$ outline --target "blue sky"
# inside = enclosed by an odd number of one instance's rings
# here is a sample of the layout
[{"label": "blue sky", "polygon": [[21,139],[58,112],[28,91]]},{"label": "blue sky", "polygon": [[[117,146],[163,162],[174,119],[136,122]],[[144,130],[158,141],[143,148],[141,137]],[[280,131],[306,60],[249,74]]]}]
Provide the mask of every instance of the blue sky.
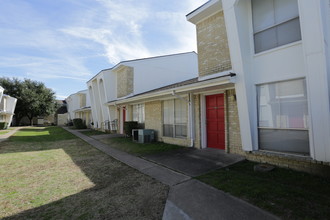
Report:
[{"label": "blue sky", "polygon": [[109,68],[120,61],[139,58],[192,51],[196,51],[196,41],[195,26],[187,21],[185,15],[206,2],[206,0],[77,0],[0,0],[0,76],[32,79],[44,82],[47,87],[55,91],[58,99],[63,99],[71,94],[86,88],[86,81],[103,69]]}]

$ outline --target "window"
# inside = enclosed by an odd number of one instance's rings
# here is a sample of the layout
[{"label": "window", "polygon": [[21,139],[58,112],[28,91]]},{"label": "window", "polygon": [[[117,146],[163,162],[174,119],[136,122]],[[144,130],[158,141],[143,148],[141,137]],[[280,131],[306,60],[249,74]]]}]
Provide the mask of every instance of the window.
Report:
[{"label": "window", "polygon": [[169,137],[187,137],[187,104],[184,100],[178,99],[174,99],[176,100],[170,100],[164,101],[163,106],[163,135]]},{"label": "window", "polygon": [[304,154],[309,154],[308,122],[308,109],[305,79],[300,79],[298,80],[294,80],[267,84],[258,86],[258,119],[259,145],[260,149]]},{"label": "window", "polygon": [[133,106],[133,121],[137,121],[139,123],[143,124],[145,121],[145,109],[144,104],[138,104]]},{"label": "window", "polygon": [[299,19],[298,5],[297,0],[252,0],[253,28],[254,32],[254,36],[255,52],[257,53],[280,46],[297,41],[301,40],[301,35]]}]

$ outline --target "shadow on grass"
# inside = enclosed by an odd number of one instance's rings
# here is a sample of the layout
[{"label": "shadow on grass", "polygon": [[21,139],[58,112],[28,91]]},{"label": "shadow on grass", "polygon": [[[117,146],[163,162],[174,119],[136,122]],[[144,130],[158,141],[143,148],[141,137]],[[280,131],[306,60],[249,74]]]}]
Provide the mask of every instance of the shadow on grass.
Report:
[{"label": "shadow on grass", "polygon": [[329,207],[330,203],[330,180],[320,177],[305,173],[282,168],[276,168],[272,171],[268,172],[255,172],[254,167],[257,163],[245,161],[223,169],[217,170],[201,176],[197,177],[197,179],[233,195],[241,198],[284,219],[328,219],[330,215],[330,211]]},{"label": "shadow on grass", "polygon": [[72,134],[67,132],[63,129],[59,127],[33,127],[29,128],[22,128],[9,138],[9,141],[16,142],[41,142],[56,141],[67,140],[76,139],[77,137]]},{"label": "shadow on grass", "polygon": [[[168,192],[168,187],[152,179],[98,151],[63,129],[58,127],[50,127],[46,128],[24,128],[9,139],[4,146],[0,146],[0,154],[23,152],[44,151],[58,149],[62,149],[80,169],[85,175],[95,185],[80,192],[40,206],[32,209],[26,210],[12,216],[2,218],[7,220],[18,219],[160,219],[162,215]],[[56,188],[49,190],[56,190]]]}]

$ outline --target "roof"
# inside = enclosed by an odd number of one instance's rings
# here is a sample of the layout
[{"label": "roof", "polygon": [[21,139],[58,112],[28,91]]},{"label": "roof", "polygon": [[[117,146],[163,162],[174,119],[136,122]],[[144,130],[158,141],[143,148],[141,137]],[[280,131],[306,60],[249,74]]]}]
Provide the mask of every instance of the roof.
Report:
[{"label": "roof", "polygon": [[136,96],[149,93],[161,91],[169,89],[172,89],[187,85],[188,85],[198,82],[198,77],[197,77],[195,78],[194,78],[187,80],[176,83],[162,87],[155,89],[151,90],[135,95]]},{"label": "roof", "polygon": [[160,94],[161,96],[161,92],[164,91],[164,92],[170,90],[174,91],[174,89],[177,89],[191,86],[196,85],[201,83],[205,84],[206,82],[207,86],[204,87],[208,87],[209,83],[209,82],[216,81],[220,79],[227,77],[227,80],[228,78],[231,84],[232,82],[232,78],[236,76],[236,74],[234,73],[229,72],[228,74],[223,75],[208,79],[202,80],[201,81],[198,77],[187,80],[173,84],[169,85],[159,88],[151,90],[131,96],[120,99],[110,101],[107,103],[111,103],[119,101],[124,101],[127,99],[142,97],[149,94]]},{"label": "roof", "polygon": [[62,106],[56,110],[56,114],[64,114],[68,112],[67,109],[67,107],[63,105],[64,106]]},{"label": "roof", "polygon": [[113,67],[106,69],[101,70],[101,71],[94,76],[89,80],[88,79],[87,83],[94,79],[94,78],[102,72],[105,71],[115,69],[117,67],[126,63],[132,62],[136,62],[144,60],[154,59],[166,57],[172,56],[176,56],[181,55],[193,53],[194,54],[198,54],[194,51],[190,51],[192,52],[186,52],[174,54],[163,55],[151,57],[142,58],[129,60],[122,61],[113,66]]}]

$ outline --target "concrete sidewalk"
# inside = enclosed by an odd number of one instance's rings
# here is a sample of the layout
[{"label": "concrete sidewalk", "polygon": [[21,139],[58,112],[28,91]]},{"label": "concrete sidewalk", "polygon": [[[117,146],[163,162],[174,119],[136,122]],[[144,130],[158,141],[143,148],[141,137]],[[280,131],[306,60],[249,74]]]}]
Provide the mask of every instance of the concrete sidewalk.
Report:
[{"label": "concrete sidewalk", "polygon": [[4,141],[14,134],[14,133],[20,129],[22,127],[13,127],[14,129],[9,131],[8,133],[0,135],[0,142]]},{"label": "concrete sidewalk", "polygon": [[170,186],[170,190],[163,214],[163,220],[196,220],[201,219],[205,220],[234,219],[251,219],[255,220],[262,219],[280,219],[275,216],[265,211],[246,202],[194,179],[187,175],[175,171],[168,168],[143,159],[118,150],[95,139],[82,134],[78,131],[69,129],[65,127],[63,128],[65,129],[101,151],[122,162],[138,170],[143,173],[148,175],[165,184]]},{"label": "concrete sidewalk", "polygon": [[174,171],[146,160],[140,158],[129,154],[125,152],[112,148],[105,144],[95,139],[82,134],[77,130],[72,130],[66,127],[62,127],[83,140],[101,151],[118,160],[138,170],[143,173],[148,175],[163,183],[167,185],[172,186],[190,179],[190,177],[188,176]]},{"label": "concrete sidewalk", "polygon": [[200,150],[193,148],[181,148],[183,149],[173,150],[166,152],[142,156],[146,159],[184,174],[193,177],[199,176],[203,174],[207,173],[213,170],[226,167],[246,159],[243,156],[232,154],[225,153],[224,151],[216,149],[208,148]]}]

